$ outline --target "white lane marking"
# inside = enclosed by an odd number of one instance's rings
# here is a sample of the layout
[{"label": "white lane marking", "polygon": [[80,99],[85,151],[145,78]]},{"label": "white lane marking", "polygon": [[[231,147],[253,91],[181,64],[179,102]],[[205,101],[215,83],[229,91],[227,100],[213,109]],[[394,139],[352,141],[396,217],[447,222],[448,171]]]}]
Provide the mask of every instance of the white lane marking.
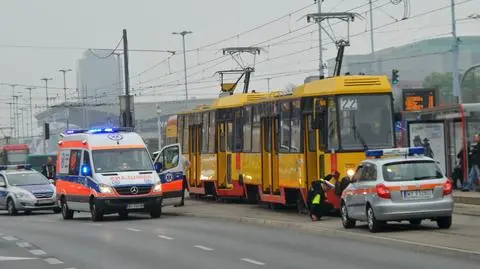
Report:
[{"label": "white lane marking", "polygon": [[27,248],[31,247],[32,245],[30,243],[26,242],[20,242],[16,243],[18,247]]},{"label": "white lane marking", "polygon": [[63,264],[63,261],[60,260],[55,258],[48,258],[44,259],[44,261],[50,264]]},{"label": "white lane marking", "polygon": [[64,268],[67,269],[77,269],[75,268]]},{"label": "white lane marking", "polygon": [[207,251],[213,251],[214,249],[204,246],[200,245],[196,245],[193,247],[197,248]]},{"label": "white lane marking", "polygon": [[158,237],[163,239],[170,240],[174,240],[174,238],[163,235],[158,235]]},{"label": "white lane marking", "polygon": [[135,232],[140,232],[141,230],[133,228],[126,228],[127,230]]},{"label": "white lane marking", "polygon": [[259,265],[265,265],[265,263],[251,259],[247,258],[242,258],[241,260],[252,264]]},{"label": "white lane marking", "polygon": [[15,237],[11,236],[3,236],[5,237],[1,237],[5,240],[10,241],[14,241],[19,240]]},{"label": "white lane marking", "polygon": [[29,250],[29,252],[33,254],[38,256],[42,255],[46,255],[46,252],[40,249],[32,249],[34,250]]},{"label": "white lane marking", "polygon": [[14,257],[4,256],[0,256],[0,262],[3,261],[11,261],[26,260],[30,260],[37,259],[39,258],[25,257]]}]

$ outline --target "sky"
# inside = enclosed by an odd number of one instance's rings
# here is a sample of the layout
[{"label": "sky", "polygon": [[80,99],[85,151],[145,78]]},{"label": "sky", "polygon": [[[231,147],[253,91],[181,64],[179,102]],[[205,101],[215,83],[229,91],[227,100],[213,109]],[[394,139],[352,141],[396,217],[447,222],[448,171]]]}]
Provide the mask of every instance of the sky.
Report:
[{"label": "sky", "polygon": [[[9,107],[7,103],[11,102],[12,88],[6,84],[19,84],[16,88],[22,106],[27,106],[28,100],[25,85],[34,85],[33,96],[34,113],[40,112],[45,106],[45,91],[41,77],[51,77],[49,95],[63,101],[63,79],[59,69],[70,68],[74,71],[67,73],[68,98],[74,97],[76,83],[75,70],[79,58],[89,48],[114,49],[121,38],[122,30],[127,28],[130,53],[131,86],[138,102],[184,98],[182,45],[180,36],[170,34],[175,31],[188,30],[194,32],[186,36],[189,95],[196,97],[218,97],[219,79],[214,72],[238,67],[231,57],[222,55],[221,48],[236,46],[259,46],[263,50],[254,60],[252,56],[244,55],[243,59],[246,64],[256,64],[251,88],[260,91],[282,89],[291,84],[297,85],[302,83],[305,77],[318,74],[319,47],[317,26],[306,21],[305,14],[318,12],[313,0],[201,0],[134,0],[84,0],[80,1],[64,0],[0,0],[0,127],[9,126]],[[409,0],[409,8],[405,11],[404,0],[395,5],[398,0],[373,0],[374,40],[375,50],[396,46],[425,39],[451,35],[451,19],[450,0]],[[371,52],[368,0],[325,0],[322,5],[322,11],[340,12],[345,11],[358,12],[360,16],[350,23],[350,46],[346,50],[346,54],[361,54]],[[480,0],[456,0],[457,35],[480,35],[480,20],[466,19],[471,13],[480,13]],[[347,24],[333,20],[323,24],[334,39],[347,38]],[[336,56],[336,48],[327,35],[323,34],[323,57],[325,61]],[[172,57],[161,50],[176,50],[176,55]],[[160,62],[155,68],[149,68]],[[408,19],[400,20],[406,15]]]}]

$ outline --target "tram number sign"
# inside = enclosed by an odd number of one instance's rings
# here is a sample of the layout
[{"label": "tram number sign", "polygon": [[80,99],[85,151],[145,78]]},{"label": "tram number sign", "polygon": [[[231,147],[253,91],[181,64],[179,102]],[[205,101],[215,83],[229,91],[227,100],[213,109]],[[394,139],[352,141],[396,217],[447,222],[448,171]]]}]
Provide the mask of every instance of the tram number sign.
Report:
[{"label": "tram number sign", "polygon": [[358,102],[357,98],[351,97],[345,97],[340,99],[340,106],[341,110],[346,111],[356,111],[358,108]]},{"label": "tram number sign", "polygon": [[437,89],[405,89],[401,92],[403,92],[403,103],[405,111],[415,111],[427,108],[434,108],[437,104]]}]

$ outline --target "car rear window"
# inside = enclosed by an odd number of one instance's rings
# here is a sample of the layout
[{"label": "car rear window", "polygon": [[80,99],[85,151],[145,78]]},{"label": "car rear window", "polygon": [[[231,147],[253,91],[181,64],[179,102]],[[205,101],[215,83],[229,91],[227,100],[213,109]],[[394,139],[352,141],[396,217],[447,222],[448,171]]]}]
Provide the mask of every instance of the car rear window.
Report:
[{"label": "car rear window", "polygon": [[408,181],[423,180],[443,178],[443,174],[437,164],[433,161],[402,161],[400,162],[396,162],[385,164],[383,166],[383,176],[385,181]]}]

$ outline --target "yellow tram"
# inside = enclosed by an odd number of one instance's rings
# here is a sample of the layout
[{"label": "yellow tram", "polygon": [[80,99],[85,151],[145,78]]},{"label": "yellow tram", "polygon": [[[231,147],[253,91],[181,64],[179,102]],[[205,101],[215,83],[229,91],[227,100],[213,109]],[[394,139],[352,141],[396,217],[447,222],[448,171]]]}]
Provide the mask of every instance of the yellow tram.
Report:
[{"label": "yellow tram", "polygon": [[[394,147],[394,133],[392,88],[386,76],[337,76],[304,84],[296,88],[290,93],[275,92],[271,93],[240,93],[218,98],[209,106],[200,107],[177,116],[177,135],[185,156],[191,163],[187,176],[191,194],[196,195],[210,194],[220,197],[241,197],[253,202],[261,201],[276,204],[304,204],[311,181],[337,170],[342,177],[348,174],[352,175],[357,164],[365,157],[365,149],[386,148]],[[326,195],[336,208],[340,207],[338,198],[333,192]]]}]

